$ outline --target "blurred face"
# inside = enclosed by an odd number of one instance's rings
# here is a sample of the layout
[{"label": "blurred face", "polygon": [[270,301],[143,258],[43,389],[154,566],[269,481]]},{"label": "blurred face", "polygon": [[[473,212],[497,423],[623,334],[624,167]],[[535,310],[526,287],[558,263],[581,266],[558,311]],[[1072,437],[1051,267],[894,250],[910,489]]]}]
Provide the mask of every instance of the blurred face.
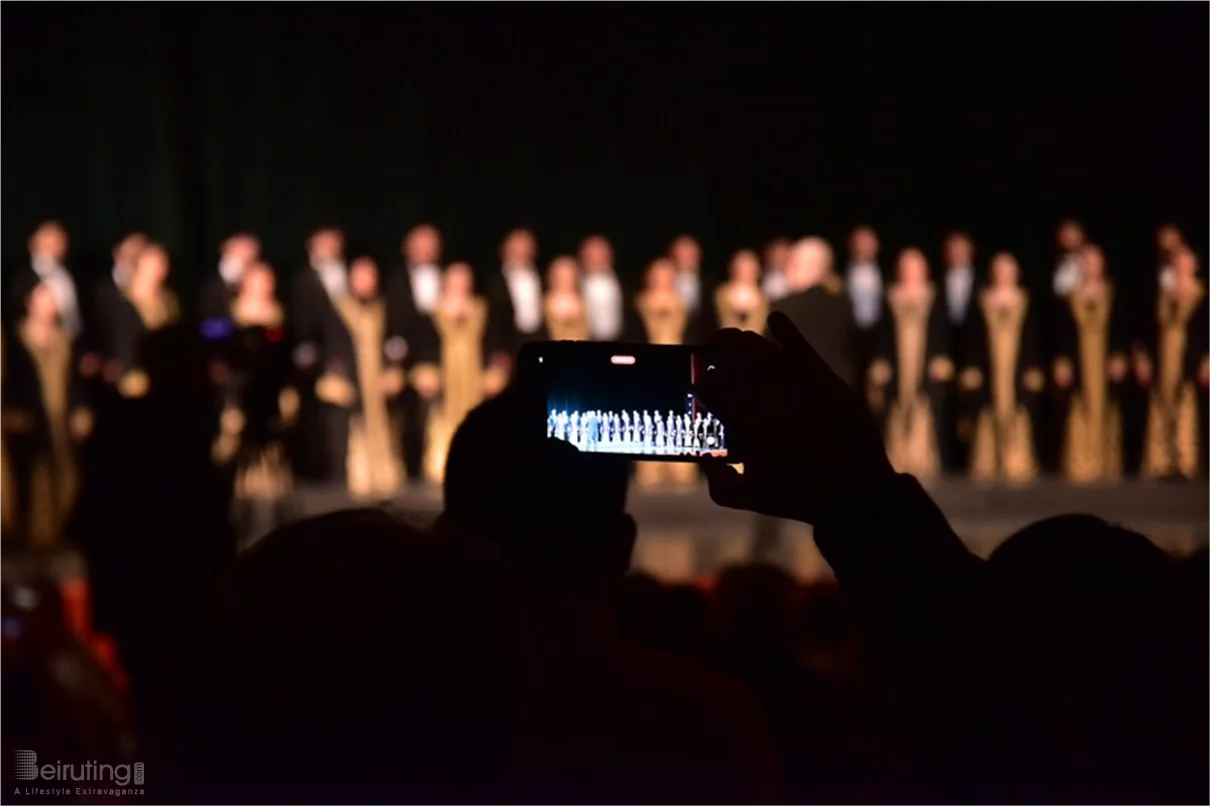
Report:
[{"label": "blurred face", "polygon": [[597,271],[607,269],[612,267],[613,258],[612,247],[604,237],[594,236],[585,240],[581,248],[581,264],[586,272]]},{"label": "blurred face", "polygon": [[1172,254],[1182,245],[1183,239],[1179,230],[1174,225],[1165,225],[1158,230],[1157,235],[1157,245],[1160,251],[1165,255]]},{"label": "blurred face", "polygon": [[1061,224],[1058,231],[1058,242],[1061,249],[1066,252],[1076,252],[1084,246],[1084,233],[1080,223],[1073,221],[1066,221]]},{"label": "blurred face", "polygon": [[473,292],[473,276],[470,266],[464,263],[455,263],[446,268],[442,278],[443,288],[443,293],[452,297],[470,297]]},{"label": "blurred face", "polygon": [[115,249],[113,255],[115,263],[122,266],[132,266],[139,252],[147,246],[147,238],[142,233],[133,233],[122,240]]},{"label": "blurred face", "polygon": [[29,317],[37,322],[50,322],[58,316],[58,306],[53,294],[47,286],[39,284],[31,293],[27,305]]},{"label": "blurred face", "polygon": [[850,242],[851,253],[854,259],[864,261],[873,260],[878,256],[879,244],[876,234],[871,227],[860,227],[853,232]]},{"label": "blurred face", "polygon": [[529,265],[535,261],[537,249],[533,234],[526,230],[520,230],[512,233],[506,238],[502,246],[502,257],[504,262]]},{"label": "blurred face", "polygon": [[927,264],[922,254],[916,250],[906,250],[900,257],[897,268],[900,283],[910,286],[920,286],[926,284],[928,277]]},{"label": "blurred face", "polygon": [[273,299],[275,294],[275,276],[267,266],[257,263],[249,267],[243,276],[241,283],[241,292],[245,297],[259,301],[267,301]]},{"label": "blurred face", "polygon": [[736,254],[732,261],[730,269],[731,279],[735,282],[746,285],[754,285],[758,283],[760,271],[759,260],[754,252],[745,250]]},{"label": "blurred face", "polygon": [[683,271],[697,271],[701,260],[701,249],[696,240],[688,236],[683,236],[676,239],[670,247],[670,256],[677,269]]},{"label": "blurred face", "polygon": [[157,288],[163,285],[168,276],[169,270],[168,256],[164,250],[157,246],[150,246],[140,252],[135,264],[134,281],[143,288]]},{"label": "blurred face", "polygon": [[378,273],[376,263],[370,258],[362,257],[354,261],[349,270],[348,282],[350,289],[355,296],[361,299],[369,299],[376,295],[378,290]]},{"label": "blurred face", "polygon": [[436,263],[440,260],[441,248],[441,243],[439,234],[435,228],[427,225],[414,228],[409,235],[405,243],[405,258],[409,263],[418,264]]},{"label": "blurred face", "polygon": [[247,266],[259,260],[260,246],[258,239],[249,235],[238,235],[230,238],[225,242],[221,257],[238,265]]},{"label": "blurred face", "polygon": [[578,292],[579,284],[579,269],[574,259],[569,257],[563,257],[552,262],[549,271],[549,284],[552,291],[563,293],[571,293]]},{"label": "blurred face", "polygon": [[35,233],[31,240],[31,251],[34,255],[56,261],[62,261],[66,255],[68,247],[68,239],[65,230],[57,224],[48,224],[40,227]]},{"label": "blurred face", "polygon": [[310,254],[313,260],[320,261],[338,260],[342,257],[344,244],[342,234],[335,230],[320,230],[312,236],[309,246]]},{"label": "blurred face", "polygon": [[991,277],[993,285],[999,288],[1013,287],[1017,285],[1019,272],[1016,260],[1010,255],[998,255],[991,264]]},{"label": "blurred face", "polygon": [[1173,261],[1173,268],[1176,275],[1181,281],[1190,281],[1194,279],[1197,273],[1198,265],[1197,259],[1193,252],[1187,249],[1181,249],[1175,255]]},{"label": "blurred face", "polygon": [[647,274],[647,286],[649,290],[654,291],[676,293],[676,267],[668,260],[656,260],[649,268]]},{"label": "blurred face", "polygon": [[768,269],[772,271],[779,271],[785,268],[789,255],[791,247],[791,243],[787,240],[783,239],[778,239],[769,244],[765,252],[765,264]]},{"label": "blurred face", "polygon": [[968,267],[972,264],[973,256],[973,246],[969,238],[963,235],[955,235],[947,239],[945,250],[947,265],[958,267]]},{"label": "blurred face", "polygon": [[1105,269],[1103,253],[1098,249],[1094,247],[1086,247],[1081,254],[1081,265],[1082,279],[1086,282],[1090,282],[1100,280],[1104,278]]}]

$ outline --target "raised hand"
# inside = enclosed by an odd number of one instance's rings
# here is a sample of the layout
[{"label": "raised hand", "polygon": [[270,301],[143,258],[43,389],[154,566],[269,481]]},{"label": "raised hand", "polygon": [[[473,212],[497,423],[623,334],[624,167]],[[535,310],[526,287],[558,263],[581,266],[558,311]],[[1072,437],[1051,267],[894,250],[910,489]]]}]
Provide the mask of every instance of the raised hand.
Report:
[{"label": "raised hand", "polygon": [[708,464],[706,471],[712,498],[721,505],[815,524],[838,498],[893,474],[880,434],[856,393],[832,371],[783,314],[772,313],[767,322],[775,341],[751,332],[730,329],[719,332],[713,342],[720,356],[720,367],[703,378],[696,391],[703,402],[727,427],[729,447],[743,463],[743,474],[725,465]]}]

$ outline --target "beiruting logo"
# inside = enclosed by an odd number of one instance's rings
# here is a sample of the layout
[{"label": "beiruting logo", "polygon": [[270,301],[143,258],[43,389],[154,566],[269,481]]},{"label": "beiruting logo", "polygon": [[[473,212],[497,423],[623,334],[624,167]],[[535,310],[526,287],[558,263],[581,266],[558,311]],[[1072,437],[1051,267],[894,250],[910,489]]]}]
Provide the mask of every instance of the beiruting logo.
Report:
[{"label": "beiruting logo", "polygon": [[142,762],[116,764],[105,764],[89,761],[82,763],[64,763],[60,761],[39,765],[37,752],[30,750],[14,750],[13,777],[19,781],[39,781],[55,783],[83,782],[121,787],[144,784],[144,766]]}]

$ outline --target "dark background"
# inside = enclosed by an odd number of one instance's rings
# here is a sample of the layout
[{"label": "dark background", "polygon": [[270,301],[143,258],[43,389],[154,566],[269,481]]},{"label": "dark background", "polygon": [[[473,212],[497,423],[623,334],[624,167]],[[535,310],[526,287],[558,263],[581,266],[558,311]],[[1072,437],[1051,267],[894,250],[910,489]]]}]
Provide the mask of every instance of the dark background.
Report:
[{"label": "dark background", "polygon": [[590,410],[642,412],[646,410],[662,412],[665,418],[670,410],[676,415],[687,413],[686,396],[692,388],[692,357],[686,350],[676,347],[637,348],[636,361],[634,365],[613,365],[604,353],[591,360],[578,359],[551,360],[545,372],[548,393],[547,412],[552,408],[569,412]]},{"label": "dark background", "polygon": [[433,220],[447,236],[449,258],[467,257],[483,272],[506,228],[526,224],[537,229],[545,257],[570,249],[589,231],[603,231],[617,242],[619,270],[631,277],[680,230],[699,234],[715,274],[733,249],[779,235],[821,234],[839,240],[859,220],[875,224],[888,248],[918,243],[934,254],[949,227],[970,228],[979,244],[980,266],[993,249],[1013,249],[1035,281],[1050,269],[1054,225],[1063,216],[1079,216],[1108,251],[1111,268],[1143,288],[1155,271],[1153,232],[1164,219],[1180,222],[1200,252],[1207,238],[1207,4],[1145,4],[420,4],[98,4],[9,4],[3,24],[3,228],[5,265],[22,258],[26,235],[39,219],[58,216],[74,236],[76,265],[98,271],[121,233],[140,227],[166,242],[177,258],[176,285],[189,293],[198,272],[214,265],[218,238],[238,227],[258,231],[279,270],[296,268],[307,231],[325,221],[346,226],[356,246],[395,260],[401,235],[417,221]]}]

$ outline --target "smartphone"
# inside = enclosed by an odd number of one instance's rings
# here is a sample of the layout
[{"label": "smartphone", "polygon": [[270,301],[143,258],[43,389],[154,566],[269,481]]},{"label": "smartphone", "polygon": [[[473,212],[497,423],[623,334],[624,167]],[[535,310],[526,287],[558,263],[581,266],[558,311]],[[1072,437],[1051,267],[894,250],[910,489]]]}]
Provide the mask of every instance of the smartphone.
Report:
[{"label": "smartphone", "polygon": [[649,461],[738,461],[728,450],[726,426],[700,403],[694,395],[694,385],[704,374],[717,370],[717,357],[710,347],[561,341],[532,343],[523,348],[518,358],[518,381],[527,392],[527,405],[534,408],[534,423],[548,438],[563,440],[583,452]]}]

